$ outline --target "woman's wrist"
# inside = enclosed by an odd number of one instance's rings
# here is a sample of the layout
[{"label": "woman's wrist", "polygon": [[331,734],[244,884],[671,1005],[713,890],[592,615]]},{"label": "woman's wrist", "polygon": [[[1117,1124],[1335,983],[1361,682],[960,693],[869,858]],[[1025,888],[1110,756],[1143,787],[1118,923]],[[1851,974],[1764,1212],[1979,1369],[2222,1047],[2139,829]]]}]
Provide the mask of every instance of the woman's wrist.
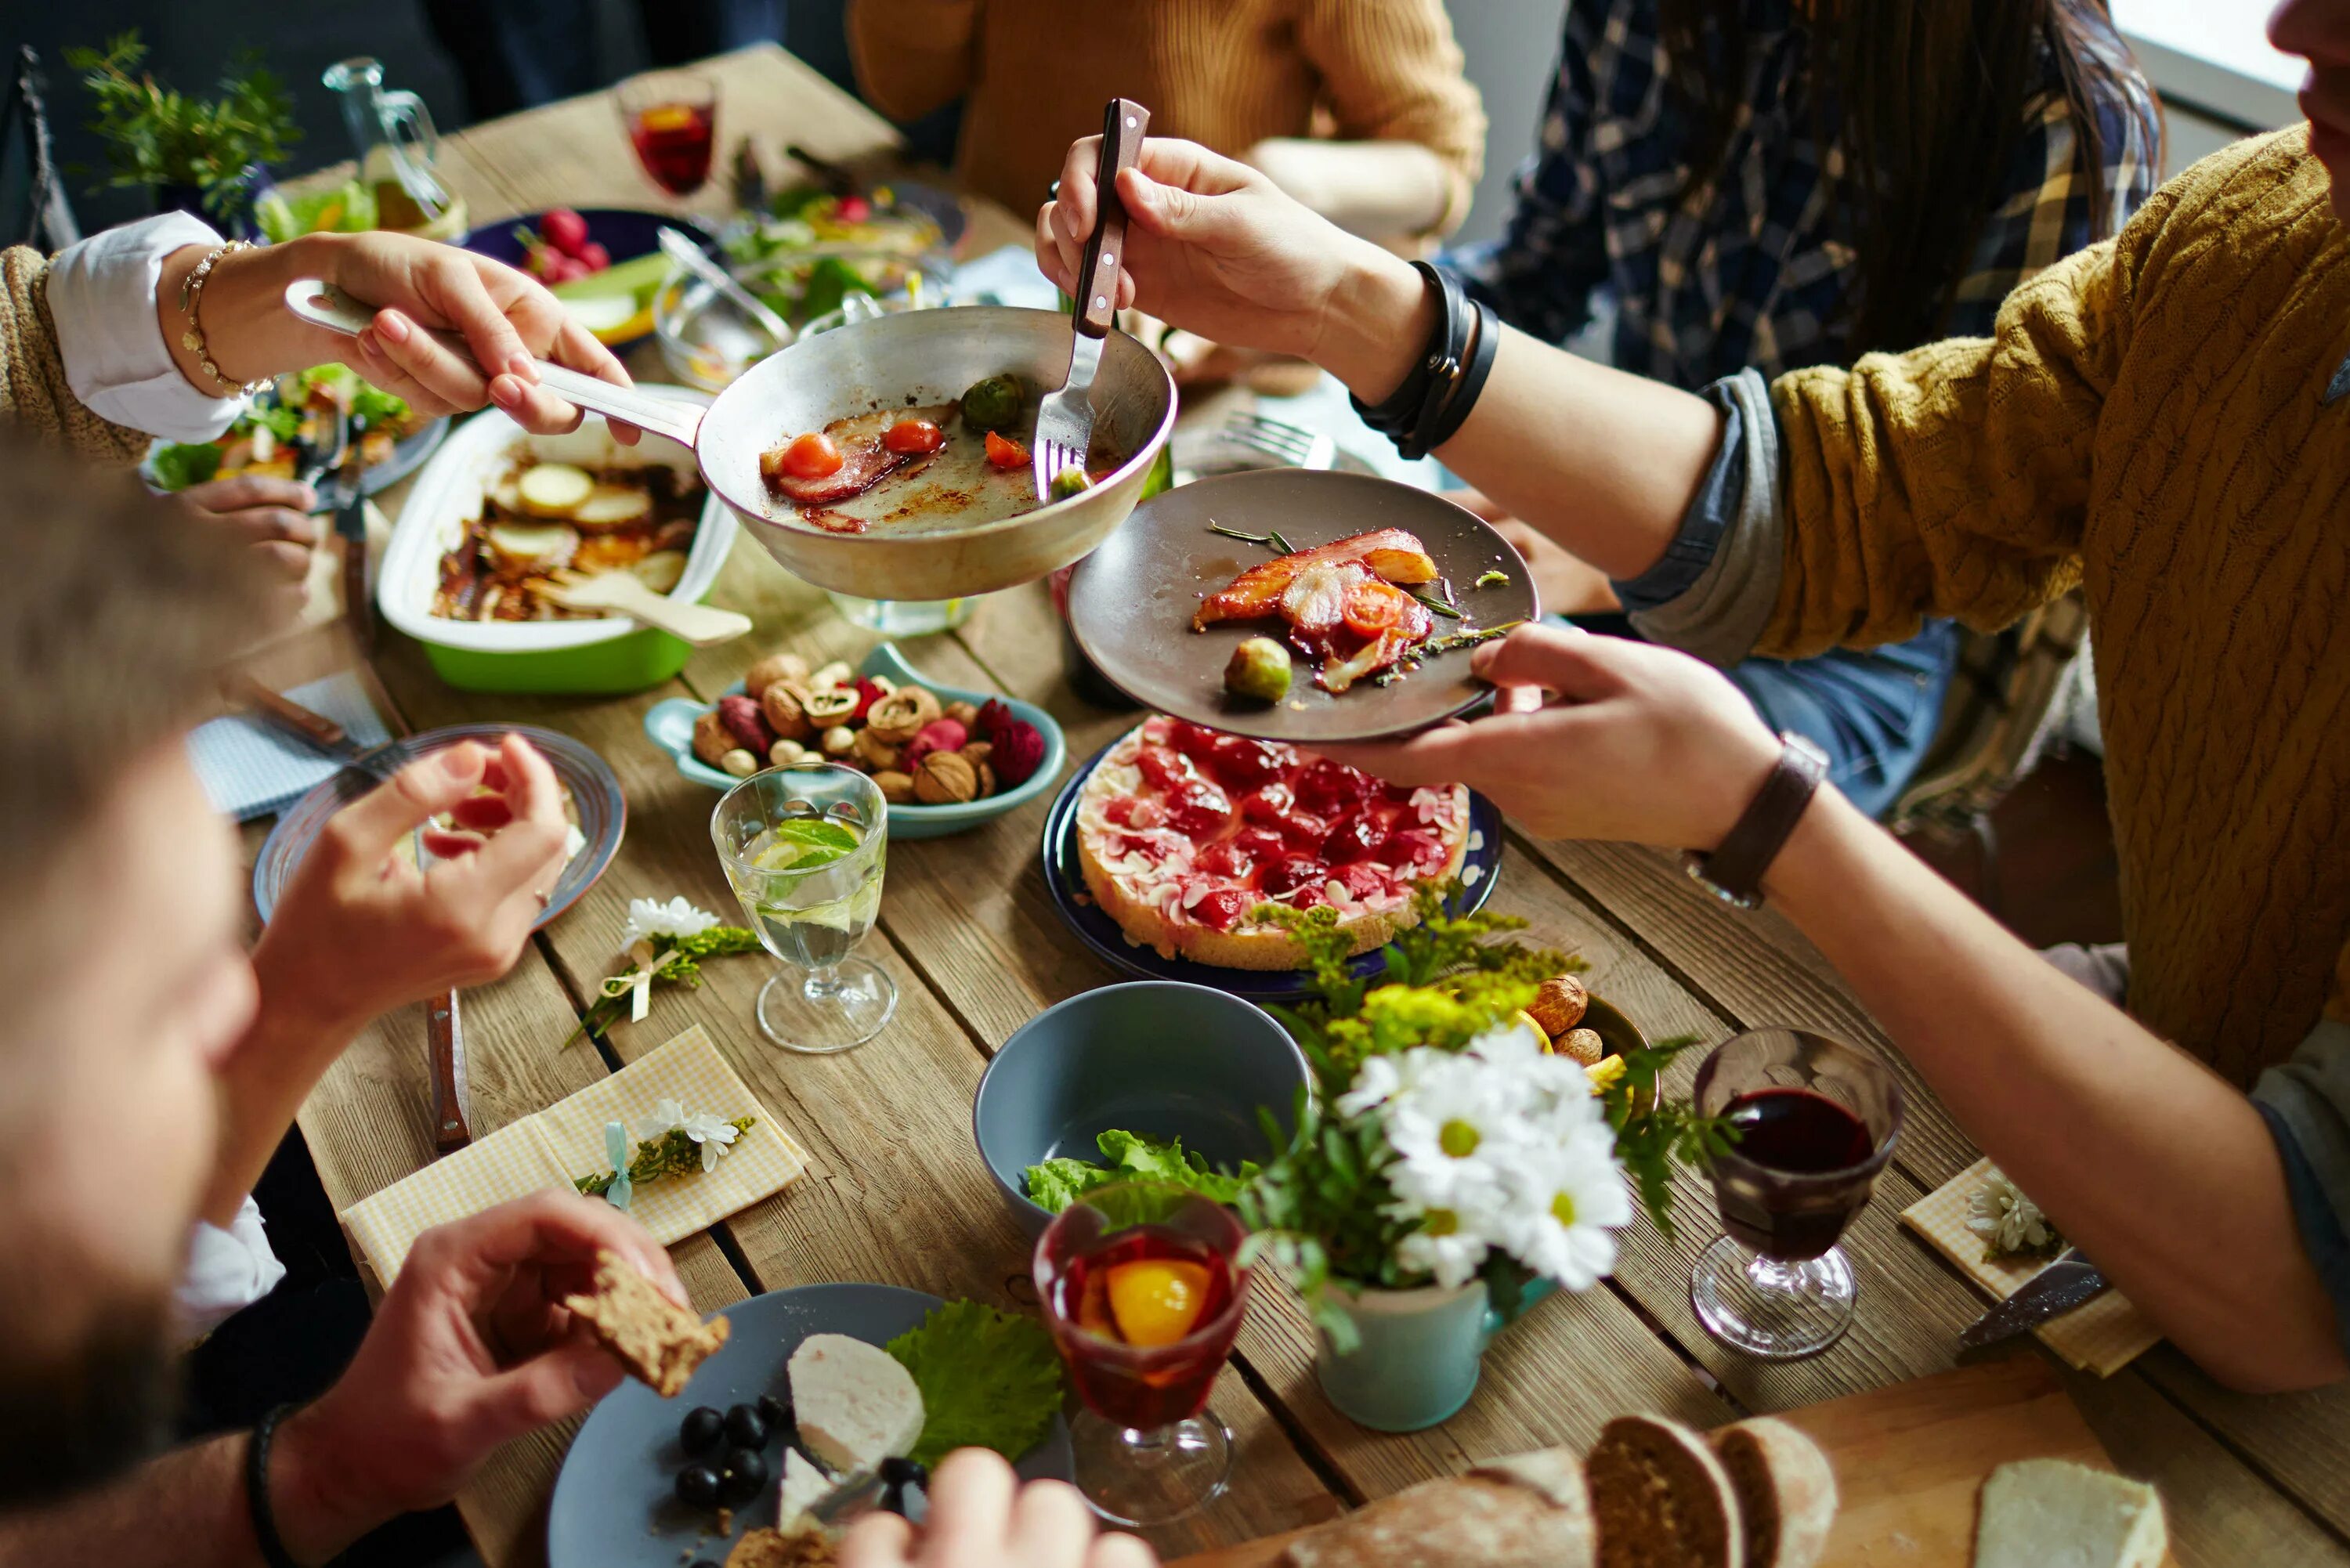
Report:
[{"label": "woman's wrist", "polygon": [[[309,332],[284,306],[284,290],[296,277],[328,275],[331,235],[311,235],[274,245],[237,249],[219,255],[205,281],[192,320],[182,305],[182,289],[191,275],[216,247],[188,245],[166,258],[158,281],[157,310],[166,344],[183,378],[205,394],[226,399],[236,386],[305,369],[316,361],[306,341]],[[203,369],[206,354],[221,372],[217,379]],[[189,345],[192,328],[202,349]]]},{"label": "woman's wrist", "polygon": [[1349,256],[1326,304],[1308,358],[1338,379],[1357,397],[1368,405],[1382,402],[1404,382],[1430,338],[1440,307],[1419,274],[1407,261],[1366,242],[1349,240]]}]

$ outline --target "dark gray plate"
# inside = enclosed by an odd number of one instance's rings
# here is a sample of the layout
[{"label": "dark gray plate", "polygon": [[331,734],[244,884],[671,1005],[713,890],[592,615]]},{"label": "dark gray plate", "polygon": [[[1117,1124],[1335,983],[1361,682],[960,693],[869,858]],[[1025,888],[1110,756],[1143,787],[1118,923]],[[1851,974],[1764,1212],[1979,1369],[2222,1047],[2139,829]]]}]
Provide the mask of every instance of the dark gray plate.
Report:
[{"label": "dark gray plate", "polygon": [[[1189,624],[1200,600],[1272,556],[1270,550],[1212,533],[1210,522],[1256,535],[1277,530],[1301,551],[1382,527],[1403,528],[1417,535],[1455,590],[1464,619],[1438,618],[1436,637],[1539,617],[1531,575],[1513,547],[1485,522],[1437,494],[1370,476],[1328,471],[1277,470],[1218,477],[1175,488],[1146,501],[1076,570],[1068,593],[1070,625],[1081,647],[1113,683],[1147,707],[1229,732],[1304,744],[1369,740],[1411,732],[1465,711],[1491,690],[1471,676],[1466,650],[1442,655],[1386,688],[1367,680],[1340,696],[1320,690],[1302,659],[1287,699],[1273,707],[1228,698],[1222,677],[1236,644],[1253,635],[1283,636],[1280,620],[1220,623],[1195,633]],[[1509,583],[1477,591],[1469,585],[1495,567],[1509,574]]]},{"label": "dark gray plate", "polygon": [[[684,1392],[667,1401],[634,1379],[625,1382],[592,1411],[574,1439],[552,1495],[547,1538],[549,1568],[676,1568],[697,1557],[723,1562],[730,1540],[716,1533],[714,1517],[675,1501],[675,1473],[688,1462],[676,1439],[680,1420],[692,1407],[754,1402],[764,1393],[786,1396],[788,1358],[807,1334],[834,1332],[879,1345],[916,1326],[942,1302],[930,1293],[879,1283],[809,1285],[760,1295],[723,1309],[733,1326],[727,1345],[701,1366]],[[1015,1466],[1023,1478],[1072,1480],[1074,1472],[1068,1429],[1057,1416],[1048,1437]],[[773,1481],[753,1503],[733,1511],[734,1535],[776,1522],[776,1490]],[[773,1439],[766,1451],[772,1471],[782,1473],[782,1442]],[[909,1511],[919,1520],[923,1507],[916,1491]]]}]

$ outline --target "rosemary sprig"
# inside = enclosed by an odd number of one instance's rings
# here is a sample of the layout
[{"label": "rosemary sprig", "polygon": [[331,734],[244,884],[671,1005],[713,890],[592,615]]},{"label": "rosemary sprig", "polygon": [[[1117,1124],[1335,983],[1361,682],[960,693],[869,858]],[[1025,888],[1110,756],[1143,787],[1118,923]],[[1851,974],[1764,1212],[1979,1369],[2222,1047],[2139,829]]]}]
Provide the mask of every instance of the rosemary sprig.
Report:
[{"label": "rosemary sprig", "polygon": [[1211,532],[1237,540],[1271,548],[1282,555],[1296,554],[1296,549],[1275,529],[1264,535],[1253,535],[1226,526],[1211,519],[1207,524]]},{"label": "rosemary sprig", "polygon": [[[701,1147],[682,1127],[673,1127],[654,1138],[639,1143],[628,1166],[631,1184],[640,1184],[665,1177],[701,1169]],[[585,1196],[603,1197],[615,1180],[618,1172],[607,1171],[574,1179],[576,1189]],[[755,1123],[754,1116],[734,1117],[729,1124],[739,1133],[746,1133]]]},{"label": "rosemary sprig", "polygon": [[1421,659],[1470,647],[1504,636],[1524,623],[1521,618],[1488,628],[1469,630],[1430,640],[1412,649],[1397,666],[1374,677],[1373,683],[1382,688],[1391,685],[1419,669]]},{"label": "rosemary sprig", "polygon": [[1438,615],[1455,620],[1463,619],[1463,612],[1455,607],[1423,592],[1414,592],[1412,597],[1428,608]]}]

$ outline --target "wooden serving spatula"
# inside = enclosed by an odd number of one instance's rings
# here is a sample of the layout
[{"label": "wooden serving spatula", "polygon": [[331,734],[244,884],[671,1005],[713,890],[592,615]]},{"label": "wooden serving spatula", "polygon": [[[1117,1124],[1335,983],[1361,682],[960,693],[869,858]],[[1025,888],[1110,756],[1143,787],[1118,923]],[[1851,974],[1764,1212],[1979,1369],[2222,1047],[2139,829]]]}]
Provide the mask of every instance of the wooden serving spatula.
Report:
[{"label": "wooden serving spatula", "polygon": [[626,571],[611,571],[592,575],[559,571],[541,582],[540,592],[547,598],[570,608],[608,611],[630,617],[699,648],[737,639],[753,629],[751,618],[738,613],[654,593],[640,578]]}]

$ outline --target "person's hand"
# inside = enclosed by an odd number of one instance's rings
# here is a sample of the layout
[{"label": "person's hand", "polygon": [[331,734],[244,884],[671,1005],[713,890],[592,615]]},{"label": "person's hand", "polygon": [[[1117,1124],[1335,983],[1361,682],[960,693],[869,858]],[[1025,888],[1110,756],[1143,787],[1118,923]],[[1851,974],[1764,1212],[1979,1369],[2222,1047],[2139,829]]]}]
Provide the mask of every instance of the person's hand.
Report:
[{"label": "person's hand", "polygon": [[624,1371],[561,1303],[567,1296],[589,1290],[598,1252],[614,1251],[681,1306],[691,1304],[668,1254],[636,1220],[598,1199],[544,1190],[418,1236],[350,1366],[324,1397],[281,1425],[272,1463],[272,1501],[282,1535],[298,1561],[320,1561],[384,1518],[446,1502],[497,1446],[586,1408],[619,1385]]},{"label": "person's hand", "polygon": [[1041,1480],[1022,1485],[1008,1464],[990,1449],[961,1449],[945,1459],[931,1478],[927,1524],[919,1536],[903,1518],[885,1511],[868,1514],[853,1527],[841,1546],[840,1568],[1155,1568],[1158,1559],[1148,1545],[1130,1534],[1097,1534],[1093,1515],[1076,1489],[1059,1481]]},{"label": "person's hand", "polygon": [[[469,742],[420,759],[330,819],[286,886],[253,954],[265,1012],[309,1020],[319,1033],[351,1028],[385,1011],[447,989],[482,983],[504,973],[518,957],[562,868],[567,829],[560,784],[544,758],[525,739],[509,735],[495,753]],[[419,829],[431,866],[422,871],[401,848]],[[456,830],[429,825],[443,813],[454,817]]]},{"label": "person's hand", "polygon": [[176,493],[175,498],[207,519],[218,523],[248,545],[274,574],[276,586],[271,589],[275,612],[289,622],[300,612],[319,525],[310,514],[317,500],[310,486],[274,476],[253,474],[204,482]]},{"label": "person's hand", "polygon": [[1721,672],[1685,654],[1655,646],[1561,628],[1531,626],[1474,651],[1471,669],[1502,689],[1501,711],[1471,722],[1451,722],[1399,742],[1316,747],[1335,759],[1401,784],[1467,783],[1538,836],[1632,842],[1710,851],[1718,846],[1753,799],[1780,753],[1780,745],[1741,692]]}]

